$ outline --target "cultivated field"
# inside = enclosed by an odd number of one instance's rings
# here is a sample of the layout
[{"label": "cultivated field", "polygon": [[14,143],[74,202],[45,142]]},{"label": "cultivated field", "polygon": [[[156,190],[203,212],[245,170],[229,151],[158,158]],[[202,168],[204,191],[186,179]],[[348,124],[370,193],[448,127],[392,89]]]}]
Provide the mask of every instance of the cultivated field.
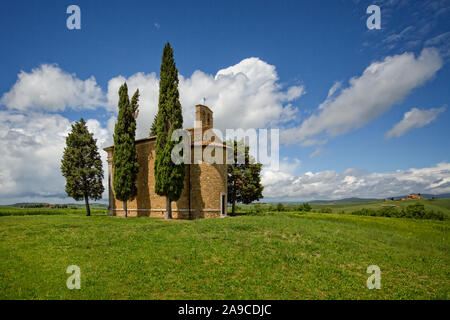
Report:
[{"label": "cultivated field", "polygon": [[[450,299],[450,221],[444,221],[360,216],[341,214],[279,212],[256,216],[241,216],[219,219],[168,221],[152,218],[133,218],[125,219],[106,216],[106,210],[95,209],[93,217],[85,217],[81,209],[47,209],[46,214],[20,216],[16,215],[0,216],[0,299]],[[382,271],[381,290],[369,290],[366,286],[367,275],[366,270],[369,265],[378,265]],[[81,267],[81,290],[68,290],[66,269],[70,264]],[[52,210],[61,210],[56,214],[49,214]],[[0,212],[12,209],[0,208]]]}]

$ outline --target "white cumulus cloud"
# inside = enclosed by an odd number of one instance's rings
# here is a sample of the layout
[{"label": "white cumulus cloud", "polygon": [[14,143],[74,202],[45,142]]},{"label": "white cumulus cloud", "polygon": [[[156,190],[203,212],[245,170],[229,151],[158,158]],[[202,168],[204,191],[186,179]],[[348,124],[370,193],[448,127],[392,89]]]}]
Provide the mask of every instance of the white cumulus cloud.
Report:
[{"label": "white cumulus cloud", "polygon": [[[297,110],[291,102],[303,95],[305,91],[304,86],[292,86],[284,89],[278,82],[278,77],[275,67],[257,58],[248,58],[231,67],[220,70],[214,75],[207,74],[197,69],[189,78],[179,74],[179,83],[180,101],[183,107],[184,127],[193,127],[195,112],[195,105],[201,103],[206,98],[205,104],[211,107],[214,113],[214,127],[223,130],[227,128],[262,128],[288,120],[294,116]],[[146,74],[138,73],[127,78],[120,76],[111,79],[108,84],[107,98],[108,102],[108,110],[117,112],[118,89],[126,80],[130,97],[138,87],[141,94],[139,116],[137,122],[137,131],[136,136],[140,138],[148,136],[151,124],[158,107],[159,79],[155,73]]]},{"label": "white cumulus cloud", "polygon": [[386,138],[389,139],[393,137],[399,137],[403,135],[407,132],[411,130],[423,127],[429,124],[436,119],[438,115],[446,110],[446,106],[439,108],[433,108],[428,110],[424,110],[416,108],[414,108],[409,111],[405,113],[403,119],[399,122],[390,130],[386,134]]},{"label": "white cumulus cloud", "polygon": [[412,193],[423,193],[438,194],[450,192],[450,163],[444,162],[431,167],[415,169],[398,170],[390,172],[370,173],[354,168],[348,169],[341,174],[333,170],[315,172],[307,172],[300,175],[296,175],[282,170],[278,171],[263,170],[262,181],[264,188],[263,194],[265,200],[286,201],[304,201],[322,199],[338,199],[351,197],[372,198],[381,198]]},{"label": "white cumulus cloud", "polygon": [[[0,204],[10,204],[15,202],[38,201],[59,202],[65,198],[65,180],[60,171],[61,160],[65,144],[65,138],[72,128],[69,120],[63,116],[38,112],[31,112],[25,113],[7,110],[0,112],[0,152],[1,156],[0,177]],[[86,122],[89,130],[94,133],[94,137],[98,139],[97,144],[101,148],[109,138],[108,130],[102,127],[96,119],[91,119]],[[101,151],[102,159],[106,170],[106,153]]]},{"label": "white cumulus cloud", "polygon": [[423,84],[434,76],[444,63],[437,50],[430,48],[425,48],[417,58],[411,53],[386,57],[383,61],[373,63],[365,70],[361,76],[350,79],[349,86],[337,93],[340,84],[335,84],[330,90],[328,98],[319,106],[319,113],[308,118],[298,127],[287,129],[281,133],[282,142],[291,143],[299,143],[305,145],[310,145],[322,140],[315,138],[319,135],[336,136],[361,127],[390,109],[395,104],[399,102],[415,88]]},{"label": "white cumulus cloud", "polygon": [[104,104],[102,90],[97,84],[96,80],[92,76],[84,81],[77,78],[76,75],[67,73],[55,65],[44,64],[39,67],[34,69],[29,73],[22,71],[18,74],[18,79],[11,89],[2,96],[0,103],[10,109],[25,110],[35,110],[60,111],[70,107],[76,109],[92,109]]},{"label": "white cumulus cloud", "polygon": [[[295,85],[285,88],[280,84],[275,67],[258,58],[247,58],[233,66],[220,70],[214,76],[197,70],[189,78],[179,74],[179,83],[180,101],[183,107],[184,127],[193,127],[196,104],[201,103],[206,97],[206,103],[214,111],[215,127],[223,130],[227,128],[264,128],[293,119],[298,111],[292,102],[306,93],[303,85]],[[149,131],[158,107],[159,79],[156,73],[137,73],[128,77],[118,76],[109,79],[106,92],[101,90],[94,77],[82,80],[54,65],[44,64],[28,72],[21,71],[16,82],[9,91],[3,94],[0,103],[11,110],[63,111],[68,108],[79,110],[83,109],[104,108],[113,115],[118,113],[118,88],[127,81],[130,98],[138,88],[140,92],[140,110],[137,122],[137,139],[149,136]]]},{"label": "white cumulus cloud", "polygon": [[[137,128],[136,137],[141,138],[149,136],[151,125],[158,108],[159,84],[159,80],[155,73],[146,74],[139,72],[127,78],[120,76],[110,79],[108,83],[107,98],[108,103],[107,105],[107,109],[117,114],[118,110],[118,91],[121,85],[125,82],[127,82],[128,92],[130,99],[136,90],[139,89],[140,96],[139,107],[139,115],[137,119]],[[112,126],[111,135],[115,127]]]}]

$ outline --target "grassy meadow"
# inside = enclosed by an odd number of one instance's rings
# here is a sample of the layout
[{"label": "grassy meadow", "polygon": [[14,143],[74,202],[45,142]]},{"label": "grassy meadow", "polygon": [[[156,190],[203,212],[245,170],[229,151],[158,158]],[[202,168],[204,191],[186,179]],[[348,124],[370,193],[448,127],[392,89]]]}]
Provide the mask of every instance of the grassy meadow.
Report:
[{"label": "grassy meadow", "polygon": [[[243,215],[220,219],[182,220],[169,221],[153,218],[132,218],[126,219],[106,216],[106,209],[94,209],[92,217],[85,217],[82,209],[46,209],[45,214],[36,214],[36,209],[14,209],[2,207],[0,211],[0,299],[450,299],[450,221],[445,221],[359,216],[337,213],[305,213],[293,211],[275,212],[265,215]],[[367,275],[366,270],[369,265],[378,265],[381,270],[381,290],[369,290],[366,286]],[[81,267],[81,290],[68,290],[66,269],[70,264]],[[34,210],[32,215],[23,214],[28,210]],[[242,213],[249,208],[240,206]],[[18,210],[15,215],[10,214],[12,210]],[[345,211],[347,207],[338,208]]]},{"label": "grassy meadow", "polygon": [[[357,214],[359,214],[359,211],[366,210],[374,212],[379,212],[385,210],[392,210],[396,212],[400,212],[414,206],[422,206],[424,211],[429,213],[432,212],[436,220],[449,220],[450,218],[450,199],[422,199],[420,200],[377,201],[361,203],[339,203],[335,204],[331,203],[323,204],[310,204],[311,209],[310,212],[317,213]],[[244,205],[238,205],[236,211],[236,215],[261,215],[270,214],[276,212],[295,212],[304,211],[303,205],[299,203],[254,203],[256,204]],[[438,219],[436,217],[442,218]]]}]

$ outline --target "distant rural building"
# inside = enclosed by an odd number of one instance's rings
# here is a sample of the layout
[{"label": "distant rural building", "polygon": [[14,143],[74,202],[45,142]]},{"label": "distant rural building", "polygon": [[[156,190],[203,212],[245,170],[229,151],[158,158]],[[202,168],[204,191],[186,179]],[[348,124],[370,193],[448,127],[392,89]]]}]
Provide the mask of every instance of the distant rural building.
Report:
[{"label": "distant rural building", "polygon": [[[213,111],[205,105],[196,105],[196,129],[201,135],[194,136],[194,128],[187,129],[191,134],[191,149],[192,161],[194,156],[194,148],[202,148],[202,152],[208,146],[215,148],[223,148],[224,161],[220,164],[209,164],[205,162],[198,164],[186,164],[186,171],[183,191],[179,200],[172,202],[173,218],[201,218],[220,217],[226,215],[227,209],[227,166],[225,162],[226,152],[226,147],[221,140],[214,136],[208,141],[203,141],[202,138],[205,131],[213,128]],[[136,183],[138,190],[137,198],[128,202],[128,216],[164,217],[166,204],[165,198],[156,194],[155,187],[154,167],[156,136],[135,140],[138,155],[139,171]],[[114,145],[103,149],[108,153],[109,211],[109,215],[116,215],[121,216],[123,211],[123,202],[115,198],[113,187],[113,161]]]},{"label": "distant rural building", "polygon": [[395,198],[393,197],[389,198],[385,198],[384,200],[385,202],[389,201],[404,200],[416,200],[423,199],[423,196],[419,193],[417,194],[409,194],[408,196],[399,198]]},{"label": "distant rural building", "polygon": [[423,199],[423,198],[420,193],[418,194],[410,194],[405,198],[402,200],[416,200]]}]

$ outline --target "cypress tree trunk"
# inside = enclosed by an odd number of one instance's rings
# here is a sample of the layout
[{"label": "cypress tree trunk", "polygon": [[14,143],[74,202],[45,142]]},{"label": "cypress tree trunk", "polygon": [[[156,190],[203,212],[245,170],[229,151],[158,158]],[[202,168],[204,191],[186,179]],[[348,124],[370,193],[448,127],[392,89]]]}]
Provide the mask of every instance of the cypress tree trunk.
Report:
[{"label": "cypress tree trunk", "polygon": [[231,199],[232,205],[232,216],[236,215],[235,214],[235,210],[236,194],[236,190],[235,181],[233,181],[231,195],[232,195]]},{"label": "cypress tree trunk", "polygon": [[90,216],[91,215],[90,212],[90,208],[89,203],[88,196],[89,195],[85,194],[85,200],[86,212],[86,216]]},{"label": "cypress tree trunk", "polygon": [[179,99],[178,82],[179,84],[178,73],[173,56],[173,50],[168,42],[163,50],[160,77],[158,112],[154,122],[156,126],[156,139],[154,168],[155,180],[155,190],[156,194],[166,197],[166,219],[172,219],[171,201],[177,201],[180,197],[184,186],[185,168],[185,163],[177,164],[172,161],[171,156],[171,152],[175,146],[179,141],[172,141],[171,138],[173,132],[178,129],[182,129],[183,125],[182,108]]},{"label": "cypress tree trunk", "polygon": [[166,214],[165,219],[172,219],[172,215],[171,202],[170,198],[167,195],[166,197]]},{"label": "cypress tree trunk", "polygon": [[127,201],[123,201],[123,217],[126,218],[127,218]]}]

